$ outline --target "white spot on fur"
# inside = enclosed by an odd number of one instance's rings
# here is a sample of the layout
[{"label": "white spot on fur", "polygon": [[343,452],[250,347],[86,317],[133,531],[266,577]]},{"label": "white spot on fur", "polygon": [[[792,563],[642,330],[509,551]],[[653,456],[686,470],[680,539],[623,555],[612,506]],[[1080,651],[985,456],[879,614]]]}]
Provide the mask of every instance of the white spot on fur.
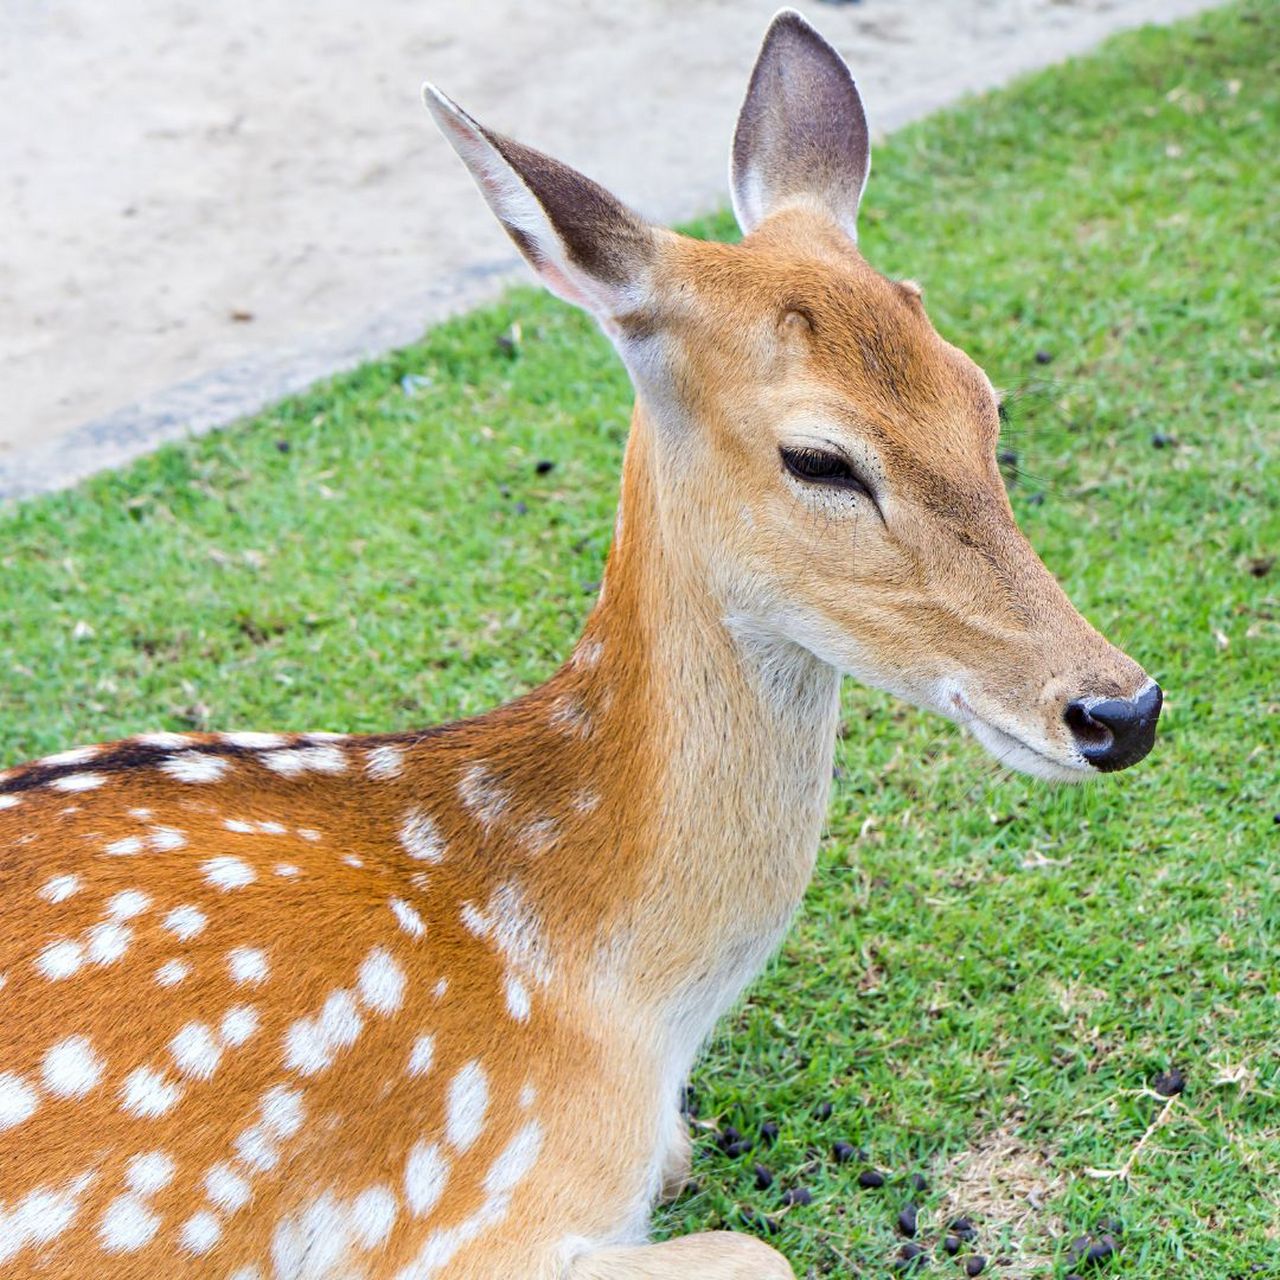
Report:
[{"label": "white spot on fur", "polygon": [[278,733],[248,731],[235,731],[221,734],[221,740],[229,745],[254,750],[266,750],[285,746],[289,739]]},{"label": "white spot on fur", "polygon": [[298,828],[297,834],[302,838],[310,842],[318,842],[323,839],[322,833],[316,830],[308,828]]},{"label": "white spot on fur", "polygon": [[132,856],[141,852],[144,846],[142,838],[135,835],[117,839],[108,843],[104,850],[109,856]]},{"label": "white spot on fur", "polygon": [[417,910],[407,902],[399,898],[391,898],[389,905],[400,927],[405,933],[414,938],[421,938],[426,933],[426,926]]},{"label": "white spot on fur", "polygon": [[360,996],[365,1005],[376,1012],[386,1015],[394,1013],[402,1005],[406,979],[404,973],[392,956],[384,948],[374,948],[361,965],[358,977]]},{"label": "white spot on fur", "polygon": [[225,1164],[218,1164],[207,1171],[204,1181],[204,1185],[210,1202],[227,1213],[233,1213],[244,1206],[250,1199],[251,1189],[248,1181]]},{"label": "white spot on fur", "polygon": [[259,1125],[254,1125],[247,1128],[238,1135],[233,1144],[238,1157],[245,1166],[256,1172],[268,1172],[278,1164],[280,1158],[278,1149],[265,1129]]},{"label": "white spot on fur", "polygon": [[84,961],[83,947],[77,940],[61,939],[45,947],[38,956],[35,962],[36,967],[48,980],[55,981],[68,977],[78,971]]},{"label": "white spot on fur", "polygon": [[149,1067],[141,1067],[132,1072],[123,1082],[120,1092],[122,1107],[126,1112],[141,1118],[150,1118],[165,1114],[175,1106],[183,1095],[182,1086],[170,1081],[161,1073]]},{"label": "white spot on fur", "polygon": [[101,1220],[99,1233],[103,1249],[108,1252],[131,1252],[140,1249],[152,1239],[160,1225],[160,1217],[141,1199],[133,1195],[121,1195],[109,1204]]},{"label": "white spot on fur", "polygon": [[189,783],[211,783],[219,780],[232,768],[228,758],[196,752],[172,757],[161,762],[160,769],[178,781]]},{"label": "white spot on fur", "polygon": [[183,1027],[170,1042],[170,1051],[180,1072],[196,1079],[207,1080],[213,1076],[219,1063],[222,1051],[212,1031],[206,1024],[193,1022]]},{"label": "white spot on fur", "polygon": [[82,792],[99,788],[105,783],[106,778],[103,774],[87,772],[67,775],[50,781],[49,786],[57,790],[65,792]]},{"label": "white spot on fur", "polygon": [[171,910],[166,916],[163,923],[164,928],[171,932],[182,941],[188,941],[201,933],[207,924],[207,917],[193,905],[182,905]]},{"label": "white spot on fur", "polygon": [[100,1083],[103,1072],[103,1063],[86,1036],[76,1035],[62,1040],[47,1051],[42,1064],[42,1075],[46,1089],[55,1096],[65,1098],[82,1098]]},{"label": "white spot on fur", "polygon": [[243,1044],[257,1032],[259,1025],[259,1016],[254,1008],[242,1005],[231,1008],[224,1015],[219,1026],[219,1035],[223,1044],[229,1047],[237,1047]]},{"label": "white spot on fur", "polygon": [[560,824],[555,818],[545,817],[530,822],[521,829],[517,838],[519,843],[530,853],[536,856],[543,854],[555,844],[560,835]]},{"label": "white spot on fur", "polygon": [[365,760],[365,771],[370,778],[377,780],[389,780],[400,776],[403,766],[404,753],[401,747],[389,744],[372,748],[367,752]]},{"label": "white spot on fur", "polygon": [[223,825],[225,829],[234,833],[241,834],[253,834],[256,830],[255,825],[251,822],[235,819],[225,819]]},{"label": "white spot on fur", "polygon": [[578,699],[570,695],[562,695],[553,702],[549,723],[555,728],[578,737],[585,738],[590,735],[592,724],[591,717]]},{"label": "white spot on fur", "polygon": [[598,666],[603,655],[604,647],[601,641],[591,638],[583,637],[574,650],[574,667],[585,670],[591,670]]},{"label": "white spot on fur", "polygon": [[82,883],[80,877],[75,874],[66,874],[52,877],[39,891],[39,896],[52,903],[59,903],[73,896],[81,887]]},{"label": "white spot on fur", "polygon": [[192,744],[193,738],[189,735],[173,732],[154,732],[136,736],[134,741],[140,744],[163,749],[179,749]]},{"label": "white spot on fur", "polygon": [[187,842],[185,834],[177,829],[165,826],[158,826],[148,833],[147,842],[152,849],[158,852],[168,852],[184,847]]},{"label": "white spot on fur", "polygon": [[138,890],[127,890],[114,895],[107,904],[107,914],[116,920],[126,920],[131,919],[147,910],[151,903],[150,896]]},{"label": "white spot on fur", "polygon": [[84,763],[93,758],[100,753],[101,747],[97,745],[90,745],[75,748],[49,755],[40,759],[37,763],[42,766],[54,767],[75,765]]},{"label": "white spot on fur", "polygon": [[484,913],[471,902],[465,902],[460,909],[460,918],[465,928],[474,936],[482,939],[487,937],[493,926]]},{"label": "white spot on fur", "polygon": [[276,875],[285,878],[294,878],[300,874],[299,868],[295,864],[281,863],[275,866],[274,871]]},{"label": "white spot on fur", "polygon": [[35,1089],[19,1076],[10,1073],[0,1074],[0,1132],[26,1121],[38,1108],[38,1096]]},{"label": "white spot on fur", "polygon": [[510,807],[511,799],[509,791],[499,783],[485,764],[476,764],[468,768],[463,774],[458,786],[458,793],[463,805],[477,820],[486,831],[492,828]]},{"label": "white spot on fur", "polygon": [[286,826],[276,821],[265,820],[258,823],[258,829],[260,833],[272,835],[282,835],[286,834],[288,830]]},{"label": "white spot on fur", "polygon": [[185,961],[178,959],[173,959],[162,964],[156,971],[155,980],[157,984],[166,987],[178,985],[191,973],[191,966]]},{"label": "white spot on fur", "polygon": [[8,794],[4,795],[0,795],[0,811],[17,807],[21,802],[21,797],[16,795]]},{"label": "white spot on fur", "polygon": [[512,884],[506,884],[496,889],[491,897],[486,915],[491,925],[493,940],[500,950],[518,971],[531,977],[543,986],[549,981],[552,971],[549,948],[538,921],[529,908],[518,888]]},{"label": "white spot on fur", "polygon": [[126,1167],[125,1180],[129,1188],[140,1196],[151,1196],[168,1185],[174,1176],[176,1164],[169,1155],[160,1151],[152,1151],[137,1155],[129,1160]]},{"label": "white spot on fur", "polygon": [[435,1051],[434,1037],[429,1034],[425,1034],[418,1037],[415,1041],[410,1052],[407,1069],[409,1075],[416,1077],[427,1074],[430,1070],[434,1061]]},{"label": "white spot on fur", "polygon": [[227,959],[230,978],[237,984],[251,983],[256,985],[264,981],[268,975],[268,966],[265,953],[258,948],[238,947],[229,952]]},{"label": "white spot on fur", "polygon": [[57,1238],[71,1225],[79,1209],[78,1199],[95,1179],[93,1173],[84,1173],[71,1180],[61,1191],[39,1186],[32,1190],[7,1213],[0,1211],[0,1263],[5,1262],[29,1245],[44,1245]]},{"label": "white spot on fur", "polygon": [[432,818],[419,808],[413,808],[406,814],[399,832],[400,843],[411,858],[430,863],[438,863],[444,855],[445,847]]},{"label": "white spot on fur", "polygon": [[257,878],[252,868],[240,859],[229,856],[220,856],[202,863],[202,870],[208,882],[225,891],[241,888],[251,883]]},{"label": "white spot on fur", "polygon": [[269,1089],[263,1096],[260,1109],[264,1128],[278,1138],[287,1139],[296,1135],[302,1127],[305,1115],[301,1092],[283,1085],[277,1085]]},{"label": "white spot on fur", "polygon": [[288,1028],[285,1038],[285,1066],[304,1075],[315,1074],[331,1065],[335,1052],[354,1043],[363,1028],[363,1020],[349,991],[339,990],[329,994],[318,1018],[299,1019]]},{"label": "white spot on fur", "polygon": [[532,1106],[536,1099],[536,1089],[532,1082],[526,1082],[521,1091],[519,1098],[519,1104],[521,1108],[527,1110]]},{"label": "white spot on fur", "polygon": [[463,1152],[469,1150],[483,1130],[489,1097],[487,1078],[478,1061],[471,1061],[461,1068],[449,1085],[446,1097],[446,1135],[451,1145]]},{"label": "white spot on fur", "polygon": [[582,790],[573,798],[573,806],[576,811],[584,814],[592,812],[599,807],[601,799],[599,793],[591,790]]},{"label": "white spot on fur", "polygon": [[404,1179],[406,1200],[410,1210],[415,1216],[422,1217],[430,1213],[441,1197],[448,1176],[449,1166],[438,1145],[419,1142],[409,1151],[406,1163]]},{"label": "white spot on fur", "polygon": [[127,926],[113,922],[104,922],[93,925],[88,931],[87,955],[92,963],[103,966],[113,964],[123,957],[132,939],[132,930]]},{"label": "white spot on fur", "polygon": [[363,861],[357,856],[350,854],[342,856],[342,861],[347,865],[355,869],[361,869],[364,865]]},{"label": "white spot on fur", "polygon": [[286,750],[265,754],[260,761],[270,769],[286,777],[296,777],[306,772],[317,772],[327,774],[336,774],[344,772],[347,766],[346,758],[342,750],[335,746],[327,745]]},{"label": "white spot on fur", "polygon": [[182,1247],[197,1256],[207,1253],[216,1244],[222,1233],[221,1225],[218,1218],[208,1211],[203,1210],[196,1213],[183,1224],[179,1236]]},{"label": "white spot on fur", "polygon": [[499,1195],[510,1192],[531,1170],[540,1150],[543,1139],[541,1125],[534,1119],[524,1126],[495,1160],[484,1178],[484,1188],[490,1193]]},{"label": "white spot on fur", "polygon": [[508,975],[505,980],[504,989],[506,1004],[509,1012],[514,1019],[520,1022],[526,1022],[530,1015],[530,998],[524,986],[514,976]]},{"label": "white spot on fur", "polygon": [[287,1277],[291,1280],[326,1280],[339,1274],[337,1268],[349,1251],[351,1230],[347,1214],[330,1192],[326,1192],[305,1207],[301,1213],[281,1220],[272,1236],[272,1254],[277,1277]]},{"label": "white spot on fur", "polygon": [[434,998],[438,1001],[442,999],[448,990],[448,979],[442,977],[437,982],[433,990]]},{"label": "white spot on fur", "polygon": [[376,1186],[367,1189],[356,1196],[351,1206],[351,1222],[353,1231],[361,1247],[368,1250],[385,1242],[394,1223],[398,1208],[396,1196],[388,1186]]}]

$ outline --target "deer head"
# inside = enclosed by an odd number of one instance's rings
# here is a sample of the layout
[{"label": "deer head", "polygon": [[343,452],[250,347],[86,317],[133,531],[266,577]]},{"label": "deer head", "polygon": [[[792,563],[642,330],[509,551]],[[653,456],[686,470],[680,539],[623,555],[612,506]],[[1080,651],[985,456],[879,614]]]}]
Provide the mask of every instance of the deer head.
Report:
[{"label": "deer head", "polygon": [[1150,750],[1161,703],[1161,690],[1132,659],[1109,644],[1075,609],[1017,528],[997,464],[998,400],[983,370],[933,329],[919,287],[880,275],[856,247],[858,206],[869,168],[869,135],[859,93],[843,60],[796,12],[783,10],[769,29],[736,127],[731,166],[732,199],[744,238],[736,245],[700,242],[651,225],[593,182],[560,163],[482,126],[429,85],[426,103],[520,251],[550,290],[594,315],[630,371],[638,395],[635,430],[646,432],[658,529],[667,556],[701,579],[726,625],[745,645],[788,645],[963,724],[1003,763],[1039,777],[1073,781],[1134,764]]}]

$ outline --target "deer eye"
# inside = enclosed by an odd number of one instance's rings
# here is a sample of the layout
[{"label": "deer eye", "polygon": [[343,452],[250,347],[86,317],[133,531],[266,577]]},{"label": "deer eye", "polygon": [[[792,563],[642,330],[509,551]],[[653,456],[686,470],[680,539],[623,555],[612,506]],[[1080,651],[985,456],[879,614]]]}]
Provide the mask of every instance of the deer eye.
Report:
[{"label": "deer eye", "polygon": [[840,455],[823,450],[808,448],[783,448],[779,452],[784,465],[791,474],[802,481],[863,492],[870,496],[870,490]]}]

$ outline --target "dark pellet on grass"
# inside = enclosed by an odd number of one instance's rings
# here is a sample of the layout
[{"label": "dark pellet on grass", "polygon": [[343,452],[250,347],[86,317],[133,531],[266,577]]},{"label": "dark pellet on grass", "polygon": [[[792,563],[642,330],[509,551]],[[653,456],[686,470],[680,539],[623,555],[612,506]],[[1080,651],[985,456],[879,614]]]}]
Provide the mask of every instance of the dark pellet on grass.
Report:
[{"label": "dark pellet on grass", "polygon": [[522,501],[517,501],[514,507],[515,514],[522,516],[528,514],[528,507],[526,503]]},{"label": "dark pellet on grass", "polygon": [[779,1127],[777,1123],[772,1121],[766,1121],[760,1126],[759,1133],[759,1138],[762,1144],[766,1146],[772,1146],[775,1142],[779,1134]]},{"label": "dark pellet on grass", "polygon": [[954,1256],[959,1253],[961,1246],[961,1241],[956,1235],[947,1235],[942,1242],[943,1251],[949,1256]]},{"label": "dark pellet on grass", "polygon": [[825,1121],[830,1119],[833,1113],[833,1104],[829,1101],[822,1101],[815,1109],[813,1113],[815,1119],[819,1121]]},{"label": "dark pellet on grass", "polygon": [[1157,1076],[1153,1082],[1153,1090],[1162,1097],[1168,1098],[1180,1094],[1186,1087],[1186,1076],[1179,1068],[1173,1068]]},{"label": "dark pellet on grass", "polygon": [[1000,465],[1016,468],[1019,462],[1019,455],[1015,449],[1005,449],[998,452],[998,461]]},{"label": "dark pellet on grass", "polygon": [[897,1219],[897,1229],[903,1236],[913,1237],[917,1234],[918,1224],[918,1214],[917,1207],[913,1204],[908,1204],[899,1213]]},{"label": "dark pellet on grass", "polygon": [[928,1183],[926,1178],[922,1175],[918,1173],[913,1173],[909,1179],[909,1183],[913,1190],[920,1192],[925,1192],[928,1188]]},{"label": "dark pellet on grass", "polygon": [[754,1164],[755,1182],[755,1187],[759,1190],[767,1190],[772,1186],[774,1179],[774,1174],[769,1168],[759,1163]]},{"label": "dark pellet on grass", "polygon": [[863,1188],[872,1189],[882,1188],[885,1184],[885,1175],[876,1169],[865,1169],[858,1175],[858,1185]]},{"label": "dark pellet on grass", "polygon": [[1105,1236],[1100,1239],[1093,1241],[1090,1245],[1085,1255],[1085,1261],[1092,1263],[1099,1263],[1107,1261],[1116,1254],[1116,1242],[1109,1236]]},{"label": "dark pellet on grass", "polygon": [[924,1249],[915,1244],[907,1244],[901,1247],[898,1261],[894,1263],[894,1270],[900,1273],[908,1273],[913,1274],[922,1269],[927,1264],[927,1259]]},{"label": "dark pellet on grass", "polygon": [[837,1163],[843,1164],[851,1161],[860,1154],[859,1149],[849,1142],[841,1140],[834,1143],[832,1147],[832,1156]]},{"label": "dark pellet on grass", "polygon": [[1115,1236],[1121,1236],[1124,1232],[1124,1225],[1121,1219],[1114,1217],[1105,1217],[1098,1221],[1096,1228],[1100,1233],[1109,1233]]},{"label": "dark pellet on grass", "polygon": [[796,1206],[803,1207],[812,1203],[812,1195],[808,1188],[800,1186],[786,1190],[782,1198],[783,1204],[787,1206]]},{"label": "dark pellet on grass", "polygon": [[717,1136],[716,1140],[719,1146],[723,1149],[734,1143],[742,1141],[742,1134],[734,1126],[730,1125],[725,1127]]},{"label": "dark pellet on grass", "polygon": [[285,439],[279,439],[275,441],[275,448],[281,453],[288,453],[291,449],[291,443]]},{"label": "dark pellet on grass", "polygon": [[731,1159],[736,1159],[749,1152],[753,1149],[753,1144],[749,1142],[739,1140],[739,1141],[728,1143],[723,1149],[725,1156]]},{"label": "dark pellet on grass", "polygon": [[535,470],[538,475],[545,475],[549,473],[557,466],[554,460],[542,459],[536,462]]},{"label": "dark pellet on grass", "polygon": [[1053,354],[1046,350],[1041,349],[1036,351],[1034,358],[1035,362],[1040,365],[1046,365],[1052,362],[1054,358]]},{"label": "dark pellet on grass", "polygon": [[963,1241],[974,1241],[977,1237],[977,1230],[968,1218],[963,1216],[955,1218],[949,1225],[949,1230]]},{"label": "dark pellet on grass", "polygon": [[986,1258],[980,1255],[971,1255],[965,1262],[964,1267],[966,1275],[972,1277],[980,1275],[986,1267]]}]

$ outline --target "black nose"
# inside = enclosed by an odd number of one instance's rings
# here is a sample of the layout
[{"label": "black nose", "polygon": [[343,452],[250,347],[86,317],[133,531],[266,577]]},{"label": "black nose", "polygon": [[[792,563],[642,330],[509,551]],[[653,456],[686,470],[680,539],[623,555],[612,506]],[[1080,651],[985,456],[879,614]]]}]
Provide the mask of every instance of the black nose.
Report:
[{"label": "black nose", "polygon": [[1163,697],[1160,687],[1153,682],[1137,697],[1132,699],[1074,700],[1066,708],[1065,719],[1084,758],[1095,768],[1102,772],[1118,771],[1136,763],[1147,755],[1153,745]]}]

